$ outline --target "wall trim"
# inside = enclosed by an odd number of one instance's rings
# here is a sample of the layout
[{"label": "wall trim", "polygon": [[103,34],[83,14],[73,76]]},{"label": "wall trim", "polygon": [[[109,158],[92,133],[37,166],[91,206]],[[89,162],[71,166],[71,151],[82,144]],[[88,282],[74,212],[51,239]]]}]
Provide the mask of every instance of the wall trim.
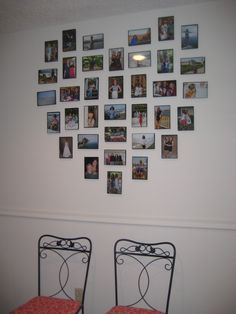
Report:
[{"label": "wall trim", "polygon": [[138,216],[134,217],[128,216],[111,215],[101,214],[93,213],[95,214],[89,214],[81,212],[71,212],[67,213],[57,212],[41,211],[37,210],[33,211],[26,210],[0,209],[0,216],[6,216],[19,218],[38,219],[65,221],[96,223],[121,224],[136,225],[180,228],[205,229],[225,230],[229,230],[236,231],[236,221],[217,220],[197,219],[182,219],[170,217],[152,217]]}]

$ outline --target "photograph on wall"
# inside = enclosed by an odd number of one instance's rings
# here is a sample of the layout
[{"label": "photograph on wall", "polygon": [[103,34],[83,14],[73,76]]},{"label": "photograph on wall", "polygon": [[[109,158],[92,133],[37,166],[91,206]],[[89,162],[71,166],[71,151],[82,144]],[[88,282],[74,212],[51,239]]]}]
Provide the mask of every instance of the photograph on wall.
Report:
[{"label": "photograph on wall", "polygon": [[93,105],[89,106],[84,106],[84,127],[87,128],[97,128],[98,126],[98,106],[96,105]]},{"label": "photograph on wall", "polygon": [[183,82],[183,98],[208,98],[208,82],[206,81],[202,81],[198,82]]},{"label": "photograph on wall", "polygon": [[132,104],[132,127],[147,127],[147,104]]},{"label": "photograph on wall", "polygon": [[97,134],[78,134],[77,140],[78,142],[78,149],[98,149],[99,145],[99,135]]},{"label": "photograph on wall", "polygon": [[108,98],[111,99],[118,99],[123,98],[123,76],[113,76],[108,78]]},{"label": "photograph on wall", "polygon": [[59,137],[59,157],[62,158],[69,159],[73,158],[73,137]]},{"label": "photograph on wall", "polygon": [[147,96],[147,83],[146,74],[139,74],[135,75],[131,75],[131,96],[132,98],[145,97]]},{"label": "photograph on wall", "polygon": [[62,42],[63,52],[74,51],[76,50],[76,29],[72,29],[68,30],[63,30],[62,35]]},{"label": "photograph on wall", "polygon": [[198,24],[193,24],[189,25],[181,25],[181,47],[183,50],[186,49],[197,49],[198,47]]},{"label": "photograph on wall", "polygon": [[47,133],[60,133],[60,112],[47,112]]},{"label": "photograph on wall", "polygon": [[128,67],[131,68],[149,67],[151,66],[151,51],[140,51],[136,52],[132,52],[128,53]]},{"label": "photograph on wall", "polygon": [[104,34],[92,34],[94,35],[89,35],[83,36],[83,50],[85,51],[99,49],[103,49],[104,47]]},{"label": "photograph on wall", "polygon": [[106,104],[108,105],[104,105],[104,120],[125,120],[126,118],[126,104]]},{"label": "photograph on wall", "polygon": [[65,108],[65,130],[75,130],[79,129],[79,108]]},{"label": "photograph on wall", "polygon": [[71,79],[76,78],[76,57],[65,57],[67,58],[63,58],[63,79]]},{"label": "photograph on wall", "polygon": [[169,97],[176,96],[176,89],[177,91],[176,84],[176,80],[169,80],[165,81],[154,81],[153,84],[153,97]]},{"label": "photograph on wall", "polygon": [[47,91],[41,91],[37,92],[37,106],[56,105],[56,90],[49,90]]},{"label": "photograph on wall", "polygon": [[125,70],[124,69],[124,48],[110,48],[109,51],[109,71]]},{"label": "photograph on wall", "polygon": [[181,74],[204,74],[205,72],[205,57],[189,57],[187,58],[180,58],[180,70]]},{"label": "photograph on wall", "polygon": [[91,56],[83,56],[82,59],[82,71],[85,72],[94,71],[103,70],[103,55],[95,55]]},{"label": "photograph on wall", "polygon": [[174,16],[169,16],[165,17],[159,17],[158,20],[158,35],[159,41],[175,40],[174,39]]},{"label": "photograph on wall", "polygon": [[147,44],[151,44],[151,28],[143,28],[141,29],[129,30],[128,33],[128,44],[129,46],[133,46]]},{"label": "photograph on wall", "polygon": [[84,178],[87,179],[98,179],[99,177],[99,157],[84,157]]},{"label": "photograph on wall", "polygon": [[60,101],[63,102],[79,101],[80,99],[80,87],[78,86],[69,86],[65,87],[60,87]]},{"label": "photograph on wall", "polygon": [[132,179],[139,180],[147,180],[148,176],[148,157],[142,156],[133,156],[132,159]]},{"label": "photograph on wall", "polygon": [[107,174],[107,193],[110,194],[122,194],[122,172],[118,171],[108,171]]},{"label": "photograph on wall", "polygon": [[99,78],[97,77],[93,77],[91,78],[85,78],[84,83],[84,99],[86,100],[90,100],[99,99]]},{"label": "photograph on wall", "polygon": [[122,165],[126,165],[126,150],[119,150],[105,149],[104,152],[104,165],[113,165],[117,166]]},{"label": "photograph on wall", "polygon": [[155,133],[133,133],[132,136],[132,149],[155,149]]},{"label": "photograph on wall", "polygon": [[105,142],[126,142],[127,140],[127,128],[125,127],[105,127],[104,132]]},{"label": "photograph on wall", "polygon": [[174,69],[174,50],[172,49],[164,49],[162,50],[157,50],[157,73],[173,73]]},{"label": "photograph on wall", "polygon": [[185,107],[179,107],[177,108],[178,122],[178,130],[181,131],[189,131],[194,130],[194,107],[192,106],[189,106]]},{"label": "photograph on wall", "polygon": [[170,114],[170,105],[157,105],[159,106],[154,106],[154,128],[157,129],[170,129],[170,121],[171,123]]},{"label": "photograph on wall", "polygon": [[177,135],[162,135],[161,138],[161,157],[164,159],[173,159],[178,158],[177,149]]},{"label": "photograph on wall", "polygon": [[50,69],[46,69],[38,70],[38,84],[48,84],[57,83],[57,79],[58,77],[57,73],[58,73],[56,68],[52,68]]},{"label": "photograph on wall", "polygon": [[58,61],[58,40],[55,40],[51,41],[45,41],[45,62],[54,62]]}]

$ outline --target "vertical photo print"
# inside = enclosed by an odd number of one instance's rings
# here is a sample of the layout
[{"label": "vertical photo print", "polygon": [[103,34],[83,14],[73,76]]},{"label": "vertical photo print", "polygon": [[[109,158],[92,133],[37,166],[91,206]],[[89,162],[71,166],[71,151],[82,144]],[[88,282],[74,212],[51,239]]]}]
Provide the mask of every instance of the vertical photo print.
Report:
[{"label": "vertical photo print", "polygon": [[75,130],[79,129],[79,108],[65,108],[65,130]]},{"label": "vertical photo print", "polygon": [[111,99],[118,99],[123,98],[123,76],[113,76],[108,78],[108,98]]},{"label": "vertical photo print", "polygon": [[107,174],[107,193],[110,194],[122,194],[122,172],[118,171],[108,171]]},{"label": "vertical photo print", "polygon": [[92,106],[84,106],[84,127],[87,128],[97,128],[98,126],[98,106],[96,105]]},{"label": "vertical photo print", "polygon": [[165,49],[163,50],[157,50],[157,73],[173,73],[174,69],[174,54],[173,49]]},{"label": "vertical photo print", "polygon": [[178,130],[181,131],[189,131],[194,130],[194,108],[193,106],[190,106],[186,107],[179,107],[177,108],[178,122]]},{"label": "vertical photo print", "polygon": [[132,127],[147,127],[147,104],[132,104]]},{"label": "vertical photo print", "polygon": [[99,99],[99,78],[97,77],[93,77],[91,78],[85,78],[84,83],[84,99],[86,100],[90,100]]},{"label": "vertical photo print", "polygon": [[47,112],[47,133],[60,133],[60,112]]},{"label": "vertical photo print", "polygon": [[163,159],[175,159],[178,157],[177,152],[177,135],[162,135],[161,138],[161,145],[162,151],[161,155]]},{"label": "vertical photo print", "polygon": [[62,41],[63,41],[62,45],[63,49],[63,52],[74,51],[76,50],[76,29],[71,29],[69,30],[64,30],[62,33]]},{"label": "vertical photo print", "polygon": [[65,57],[67,58],[63,58],[63,79],[69,79],[76,78],[76,57]]},{"label": "vertical photo print", "polygon": [[124,48],[110,48],[109,51],[109,71],[125,70],[124,69]]},{"label": "vertical photo print", "polygon": [[136,75],[131,75],[131,96],[132,98],[145,97],[147,96],[147,83],[146,74],[140,74]]},{"label": "vertical photo print", "polygon": [[99,177],[99,157],[84,157],[84,178],[87,179],[98,179]]},{"label": "vertical photo print", "polygon": [[157,129],[170,129],[170,120],[171,122],[170,115],[170,105],[157,105],[159,106],[154,106],[154,128]]},{"label": "vertical photo print", "polygon": [[174,39],[174,16],[169,16],[165,17],[162,17],[158,18],[158,33],[159,41],[175,40]]},{"label": "vertical photo print", "polygon": [[147,180],[148,174],[148,157],[140,156],[133,156],[132,159],[132,179],[141,180]]},{"label": "vertical photo print", "polygon": [[62,158],[70,159],[73,158],[73,138],[71,137],[59,137],[59,157]]},{"label": "vertical photo print", "polygon": [[45,62],[54,62],[58,61],[58,40],[55,40],[51,41],[45,41]]},{"label": "vertical photo print", "polygon": [[183,50],[186,49],[197,49],[198,47],[198,24],[193,24],[191,25],[182,25],[181,28],[181,46]]}]

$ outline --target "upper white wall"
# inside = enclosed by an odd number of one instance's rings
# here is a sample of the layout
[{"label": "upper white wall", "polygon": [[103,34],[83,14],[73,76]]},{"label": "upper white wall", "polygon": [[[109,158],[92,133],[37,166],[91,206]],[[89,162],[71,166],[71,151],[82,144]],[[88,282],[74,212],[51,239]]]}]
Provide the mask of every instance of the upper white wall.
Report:
[{"label": "upper white wall", "polygon": [[[197,220],[199,224],[220,225],[235,228],[236,219],[235,206],[236,201],[235,188],[236,169],[235,164],[236,141],[234,136],[236,112],[234,95],[235,69],[235,3],[231,1],[220,1],[215,3],[200,4],[96,20],[67,25],[55,28],[47,28],[1,36],[1,84],[0,131],[1,147],[0,208],[2,213],[51,217],[60,217],[64,219],[106,220],[154,224],[193,224]],[[64,131],[64,108],[77,105],[58,102],[56,106],[36,107],[36,91],[55,88],[51,85],[45,87],[37,84],[37,70],[53,66],[59,68],[59,81],[56,85],[59,100],[59,87],[78,84],[81,88],[81,99],[78,105],[80,111],[80,131]],[[131,133],[140,131],[131,127],[131,104],[140,101],[130,97],[130,76],[135,73],[147,73],[148,83],[147,98],[139,100],[148,104],[148,127],[141,131],[156,132],[156,149],[152,151],[132,151],[131,146]],[[103,116],[103,105],[111,102],[107,97],[108,75],[124,75],[124,99],[120,100],[127,105],[127,120],[121,123],[128,127],[128,141],[123,144],[104,143],[104,126],[112,124],[105,123]],[[83,107],[88,104],[99,104],[99,138],[100,146],[98,151],[86,151],[76,150],[77,134],[97,131],[83,129]],[[74,158],[70,160],[58,159],[58,135],[48,135],[46,129],[46,113],[58,109],[62,115],[61,136],[73,136],[74,143]],[[209,83],[209,99],[187,100],[182,98],[182,82],[187,81],[198,81],[206,79]],[[206,56],[206,75],[180,75],[180,56]],[[183,105],[193,105],[195,109],[195,130],[190,132],[177,132],[176,108]],[[182,24],[199,24],[199,50],[181,50],[180,32]],[[162,99],[152,97],[152,81],[172,78],[177,80],[178,97]],[[163,48],[174,48],[175,69],[173,74],[158,75],[156,69],[156,51]],[[171,104],[171,129],[166,131],[153,130],[153,107],[158,104]],[[179,154],[176,160],[161,160],[160,137],[164,133],[178,134]],[[158,42],[157,18],[168,15],[175,15],[175,41]],[[127,58],[128,52],[136,50],[152,50],[152,68],[128,69]],[[152,27],[152,45],[127,47],[127,33],[129,29]],[[104,148],[123,148],[127,150],[127,165],[122,168],[103,166]],[[136,181],[131,179],[131,160],[134,155],[143,155],[149,158],[148,181]],[[107,171],[113,169],[121,170],[123,174],[123,195],[110,195],[106,193],[106,179]],[[108,48],[125,47],[125,71],[108,72]],[[83,157],[95,155],[100,157],[100,180],[84,180],[83,175]],[[82,55],[104,54],[104,71],[83,73],[81,67]],[[84,77],[98,76],[100,81],[99,101],[83,101]],[[87,52],[82,52],[82,36],[96,33],[104,33],[105,49]],[[62,80],[62,57],[75,55],[78,60],[78,71],[76,80]],[[77,28],[77,52],[62,53],[62,29]],[[44,41],[59,40],[59,62],[54,64],[44,64]]]}]

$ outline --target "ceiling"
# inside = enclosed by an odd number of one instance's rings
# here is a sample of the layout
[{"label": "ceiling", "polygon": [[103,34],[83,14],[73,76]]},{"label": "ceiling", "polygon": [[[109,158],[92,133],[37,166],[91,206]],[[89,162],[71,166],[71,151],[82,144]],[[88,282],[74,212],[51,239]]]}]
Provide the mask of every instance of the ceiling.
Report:
[{"label": "ceiling", "polygon": [[203,2],[207,2],[210,0],[0,0],[0,34],[14,32],[48,26],[52,26],[75,22],[114,15],[121,15],[127,13],[133,13],[155,9],[159,9]]}]

